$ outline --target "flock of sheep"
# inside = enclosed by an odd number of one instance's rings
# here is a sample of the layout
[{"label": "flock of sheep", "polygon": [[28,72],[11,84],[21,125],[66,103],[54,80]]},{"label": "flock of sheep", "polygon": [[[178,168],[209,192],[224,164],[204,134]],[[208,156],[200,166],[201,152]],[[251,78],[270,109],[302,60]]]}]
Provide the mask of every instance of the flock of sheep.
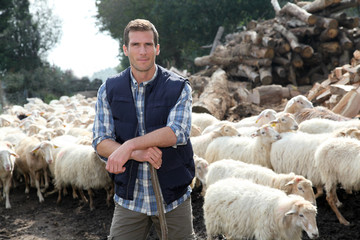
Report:
[{"label": "flock of sheep", "polygon": [[340,185],[349,194],[360,189],[360,120],[343,117],[323,107],[315,107],[306,97],[299,95],[289,100],[282,113],[266,108],[259,115],[243,119],[238,122],[221,121],[206,113],[193,113],[191,140],[195,154],[196,178],[191,185],[202,184],[204,199],[204,218],[208,239],[215,235],[223,234],[230,239],[301,239],[304,230],[310,239],[318,238],[319,234],[316,222],[316,199],[326,191],[326,199],[342,225],[350,225],[337,208],[342,205],[335,192]]},{"label": "flock of sheep", "polygon": [[[341,214],[338,208],[341,204],[335,192],[340,185],[349,194],[360,189],[360,120],[346,118],[336,114],[323,107],[314,107],[306,97],[299,95],[289,100],[282,113],[267,108],[257,116],[246,118],[238,122],[222,121],[207,113],[192,113],[191,141],[193,145],[196,175],[191,187],[202,184],[204,200],[204,218],[208,239],[215,235],[223,234],[230,239],[301,239],[304,230],[311,239],[319,236],[316,220],[317,211],[316,198],[326,192],[326,199],[342,225],[350,224]],[[114,192],[112,182],[105,168],[105,163],[100,159],[91,146],[93,121],[95,114],[94,109],[96,98],[86,98],[80,95],[70,97],[64,96],[47,104],[36,98],[28,99],[28,103],[23,106],[13,106],[0,115],[0,187],[4,188],[0,199],[4,199],[6,208],[11,208],[9,193],[11,187],[15,187],[20,180],[25,182],[25,194],[35,188],[40,203],[49,194],[58,192],[58,203],[71,185],[73,198],[78,198],[78,193],[84,202],[89,202],[90,208],[94,208],[92,197],[94,189],[106,189],[108,205]],[[85,196],[83,190],[88,190],[89,201]],[[55,187],[52,192],[48,191],[51,184]]]},{"label": "flock of sheep", "polygon": [[[93,196],[93,190],[105,188],[107,192],[107,203],[110,204],[113,192],[113,186],[111,178],[105,169],[105,164],[98,156],[91,145],[92,139],[92,127],[95,114],[95,106],[96,98],[86,98],[80,94],[72,97],[64,96],[47,104],[37,98],[28,99],[28,103],[23,106],[15,105],[5,111],[0,117],[0,183],[3,188],[2,196],[5,200],[5,208],[11,208],[9,196],[11,184],[16,185],[20,180],[25,182],[25,193],[29,193],[31,187],[36,187],[37,195],[40,203],[44,201],[44,196],[58,191],[58,202],[61,201],[62,194],[67,194],[67,187],[71,185],[73,197],[77,199],[79,193],[82,201],[90,204],[90,209],[94,209]],[[54,186],[54,192],[47,191],[52,182]],[[83,190],[88,190],[89,200],[85,197]]]}]

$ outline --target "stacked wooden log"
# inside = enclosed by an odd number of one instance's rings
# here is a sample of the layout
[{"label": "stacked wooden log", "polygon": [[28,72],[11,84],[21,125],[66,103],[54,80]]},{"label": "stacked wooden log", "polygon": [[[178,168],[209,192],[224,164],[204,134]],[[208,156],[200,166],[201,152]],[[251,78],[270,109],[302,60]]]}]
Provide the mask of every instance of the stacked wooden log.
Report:
[{"label": "stacked wooden log", "polygon": [[335,112],[344,116],[353,118],[357,116],[360,112],[360,51],[356,50],[353,54],[353,58],[351,59],[350,64],[346,64],[340,67],[335,68],[329,75],[327,79],[320,83],[315,83],[310,91],[308,92],[307,97],[309,100],[316,104],[325,106]]},{"label": "stacked wooden log", "polygon": [[246,30],[226,35],[224,44],[219,44],[213,52],[209,55],[196,58],[194,62],[198,66],[217,66],[225,71],[230,79],[249,79],[254,87],[262,85],[279,84],[283,86],[290,84],[298,86],[305,85],[311,85],[327,78],[332,69],[349,63],[352,54],[356,49],[360,49],[360,38],[359,17],[350,17],[343,11],[349,8],[358,6],[360,0],[316,0],[312,2],[298,2],[294,4],[289,2],[281,8],[276,0],[271,0],[277,16],[273,19],[262,21],[253,21],[248,24]]}]

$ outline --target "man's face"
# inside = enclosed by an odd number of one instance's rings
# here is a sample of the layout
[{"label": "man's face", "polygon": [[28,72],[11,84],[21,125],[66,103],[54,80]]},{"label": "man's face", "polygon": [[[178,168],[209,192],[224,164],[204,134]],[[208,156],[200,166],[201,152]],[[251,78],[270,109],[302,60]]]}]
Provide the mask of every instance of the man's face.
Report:
[{"label": "man's face", "polygon": [[124,54],[129,57],[130,64],[134,71],[143,72],[147,72],[151,70],[151,69],[155,67],[155,61],[156,55],[159,55],[160,49],[159,44],[155,46],[154,40],[154,36],[152,31],[129,31],[129,43],[128,47],[123,46]]}]

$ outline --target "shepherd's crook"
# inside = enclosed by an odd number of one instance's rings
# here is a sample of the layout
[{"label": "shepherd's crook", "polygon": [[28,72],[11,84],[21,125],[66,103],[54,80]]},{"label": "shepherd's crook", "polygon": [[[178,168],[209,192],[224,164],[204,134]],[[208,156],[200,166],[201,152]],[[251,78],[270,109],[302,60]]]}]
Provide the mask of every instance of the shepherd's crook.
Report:
[{"label": "shepherd's crook", "polygon": [[151,165],[150,166],[151,179],[155,195],[156,199],[158,213],[159,215],[159,219],[161,230],[161,240],[167,240],[168,238],[168,230],[166,221],[164,208],[163,204],[160,186],[156,169]]}]

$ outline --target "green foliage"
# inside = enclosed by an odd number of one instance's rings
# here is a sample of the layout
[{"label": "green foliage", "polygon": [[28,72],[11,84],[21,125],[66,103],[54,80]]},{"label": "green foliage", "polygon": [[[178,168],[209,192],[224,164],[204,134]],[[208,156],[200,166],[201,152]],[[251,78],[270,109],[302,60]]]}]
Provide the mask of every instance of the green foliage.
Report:
[{"label": "green foliage", "polygon": [[[160,36],[160,40],[161,52],[157,59],[158,63],[167,67],[173,66],[190,69],[193,68],[193,60],[195,57],[205,55],[209,53],[209,49],[204,49],[200,46],[212,44],[214,38],[219,26],[224,26],[225,30],[224,36],[228,33],[233,32],[240,26],[244,25],[248,21],[252,19],[269,18],[274,16],[274,12],[272,7],[270,1],[260,0],[244,1],[246,0],[201,0],[197,1],[185,0],[150,0],[146,1],[132,0],[97,0],[98,14],[97,16],[98,24],[102,30],[110,32],[112,37],[118,39],[122,42],[123,34],[123,30],[129,21],[138,18],[144,18],[150,20],[156,27]],[[128,67],[128,62],[122,59],[122,68]]]}]

